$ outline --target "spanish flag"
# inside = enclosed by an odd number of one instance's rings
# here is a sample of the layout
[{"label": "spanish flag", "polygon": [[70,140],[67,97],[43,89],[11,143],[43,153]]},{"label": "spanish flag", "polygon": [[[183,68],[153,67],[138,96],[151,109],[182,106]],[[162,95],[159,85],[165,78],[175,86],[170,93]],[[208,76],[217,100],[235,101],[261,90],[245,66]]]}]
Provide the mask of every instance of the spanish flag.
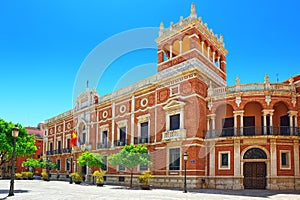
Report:
[{"label": "spanish flag", "polygon": [[75,130],[72,132],[71,141],[71,145],[72,147],[77,146],[77,134]]}]

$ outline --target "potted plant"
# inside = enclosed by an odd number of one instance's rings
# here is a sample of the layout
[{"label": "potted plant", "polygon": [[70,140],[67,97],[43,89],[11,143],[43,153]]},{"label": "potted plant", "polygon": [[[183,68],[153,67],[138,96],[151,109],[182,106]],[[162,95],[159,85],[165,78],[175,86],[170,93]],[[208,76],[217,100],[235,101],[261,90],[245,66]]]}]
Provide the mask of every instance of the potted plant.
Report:
[{"label": "potted plant", "polygon": [[140,184],[141,189],[146,190],[150,190],[150,186],[149,184],[150,180],[154,177],[150,171],[145,171],[138,177],[138,181]]},{"label": "potted plant", "polygon": [[26,180],[28,179],[28,175],[27,172],[21,172],[22,176],[23,179]]},{"label": "potted plant", "polygon": [[104,177],[103,177],[106,172],[106,171],[99,170],[101,171],[97,170],[93,173],[93,175],[96,179],[96,185],[99,186],[103,186],[104,184]]},{"label": "potted plant", "polygon": [[42,172],[41,175],[43,180],[45,181],[49,181],[48,178],[48,174],[46,172]]},{"label": "potted plant", "polygon": [[21,180],[22,178],[22,174],[20,173],[16,173],[15,177],[16,175],[16,179]]},{"label": "potted plant", "polygon": [[70,174],[70,176],[75,183],[76,184],[80,184],[83,180],[81,174],[78,172],[74,172]]},{"label": "potted plant", "polygon": [[31,172],[26,172],[28,180],[33,180],[33,173]]}]

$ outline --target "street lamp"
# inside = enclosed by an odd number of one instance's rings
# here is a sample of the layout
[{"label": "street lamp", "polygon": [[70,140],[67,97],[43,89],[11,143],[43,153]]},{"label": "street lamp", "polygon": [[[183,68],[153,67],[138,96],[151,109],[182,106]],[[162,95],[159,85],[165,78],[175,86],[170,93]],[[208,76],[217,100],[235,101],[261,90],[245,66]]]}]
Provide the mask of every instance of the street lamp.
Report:
[{"label": "street lamp", "polygon": [[16,149],[16,140],[18,136],[19,132],[19,128],[16,126],[13,128],[12,129],[13,145],[12,163],[11,175],[10,188],[8,196],[14,196],[14,187],[15,171],[15,165]]},{"label": "street lamp", "polygon": [[47,181],[50,181],[50,158],[48,157],[46,161],[46,168],[47,174],[48,178],[47,176]]},{"label": "street lamp", "polygon": [[186,151],[184,154],[184,193],[187,193],[186,180],[186,163],[188,159],[188,155]]}]

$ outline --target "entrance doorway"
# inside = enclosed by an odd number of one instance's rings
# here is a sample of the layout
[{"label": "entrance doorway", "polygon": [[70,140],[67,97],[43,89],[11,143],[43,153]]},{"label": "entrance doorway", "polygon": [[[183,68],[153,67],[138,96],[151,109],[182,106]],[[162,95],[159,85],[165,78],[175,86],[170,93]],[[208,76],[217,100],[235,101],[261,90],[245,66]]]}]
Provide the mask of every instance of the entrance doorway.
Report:
[{"label": "entrance doorway", "polygon": [[247,150],[242,158],[246,160],[249,159],[248,161],[244,163],[243,169],[244,179],[244,188],[247,189],[265,189],[266,187],[266,163],[262,160],[259,162],[252,162],[251,159],[256,159],[254,160],[261,159],[267,159],[267,155],[266,154],[262,149],[258,148],[252,148],[248,150]]},{"label": "entrance doorway", "polygon": [[287,115],[283,116],[281,116],[280,119],[280,135],[290,135],[290,125],[289,116]]},{"label": "entrance doorway", "polygon": [[244,188],[247,189],[265,189],[266,187],[266,163],[262,162],[246,162],[244,165]]},{"label": "entrance doorway", "polygon": [[247,136],[251,136],[256,135],[255,130],[255,116],[246,116],[243,118],[244,122],[244,135]]}]

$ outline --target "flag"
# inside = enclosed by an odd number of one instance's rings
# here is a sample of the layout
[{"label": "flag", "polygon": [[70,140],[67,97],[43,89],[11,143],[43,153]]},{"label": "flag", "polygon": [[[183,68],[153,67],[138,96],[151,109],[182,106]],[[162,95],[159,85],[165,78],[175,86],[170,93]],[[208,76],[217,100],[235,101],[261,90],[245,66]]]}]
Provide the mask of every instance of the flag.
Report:
[{"label": "flag", "polygon": [[72,147],[77,146],[77,135],[76,131],[74,131],[72,132],[71,141],[71,145]]}]

